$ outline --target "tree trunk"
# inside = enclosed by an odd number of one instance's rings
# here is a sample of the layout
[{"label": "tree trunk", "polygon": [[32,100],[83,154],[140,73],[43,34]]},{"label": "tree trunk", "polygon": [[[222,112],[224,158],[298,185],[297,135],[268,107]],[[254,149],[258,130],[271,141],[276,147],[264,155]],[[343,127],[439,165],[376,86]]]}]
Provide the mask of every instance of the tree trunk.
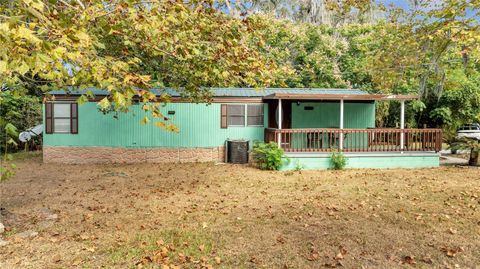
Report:
[{"label": "tree trunk", "polygon": [[469,165],[472,166],[479,166],[480,164],[480,150],[476,149],[471,149],[470,157],[469,161]]}]

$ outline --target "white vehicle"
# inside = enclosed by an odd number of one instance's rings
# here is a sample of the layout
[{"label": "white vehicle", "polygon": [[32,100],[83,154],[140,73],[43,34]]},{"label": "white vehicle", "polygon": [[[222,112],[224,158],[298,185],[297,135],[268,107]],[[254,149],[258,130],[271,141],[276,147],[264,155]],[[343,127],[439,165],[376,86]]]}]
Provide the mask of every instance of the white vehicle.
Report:
[{"label": "white vehicle", "polygon": [[41,124],[34,127],[30,128],[25,131],[20,133],[19,136],[19,140],[22,142],[28,142],[33,137],[42,134],[43,130],[43,125]]},{"label": "white vehicle", "polygon": [[480,141],[480,124],[476,123],[473,124],[465,125],[461,127],[457,130],[457,138],[470,138],[475,139]]}]

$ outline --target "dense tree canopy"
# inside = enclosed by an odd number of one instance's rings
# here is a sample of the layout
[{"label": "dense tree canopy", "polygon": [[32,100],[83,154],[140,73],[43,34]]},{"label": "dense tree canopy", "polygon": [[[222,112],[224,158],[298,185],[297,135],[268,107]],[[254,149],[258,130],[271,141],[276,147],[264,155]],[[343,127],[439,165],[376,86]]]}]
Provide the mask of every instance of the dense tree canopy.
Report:
[{"label": "dense tree canopy", "polygon": [[[148,91],[154,87],[175,87],[182,90],[185,97],[198,101],[209,101],[207,88],[211,86],[280,87],[318,87],[361,88],[371,92],[418,94],[422,101],[409,103],[408,126],[440,126],[452,131],[459,125],[480,120],[480,67],[479,0],[412,1],[410,10],[383,6],[374,1],[362,0],[235,1],[179,0],[134,1],[66,0],[57,1],[27,0],[2,1],[0,5],[0,79],[3,87],[23,94],[38,95],[53,88],[74,89],[92,86],[107,89],[112,94],[99,103],[100,108],[107,110],[127,111],[134,95],[140,95],[145,102],[153,101],[143,107],[153,113],[142,121],[174,131],[174,125],[164,122],[159,106],[160,102],[168,101],[168,96],[157,99]],[[378,107],[378,126],[395,126],[398,122],[398,103],[380,103]],[[80,103],[91,95],[87,94],[79,99]]]},{"label": "dense tree canopy", "polygon": [[[19,0],[15,1],[2,1],[0,7],[0,38],[2,45],[0,49],[0,81],[10,89],[19,90],[37,87],[45,91],[54,88],[67,89],[85,88],[90,86],[107,89],[111,95],[98,104],[106,110],[113,104],[115,110],[127,110],[134,95],[140,94],[144,101],[159,101],[148,91],[156,86],[182,87],[184,95],[195,100],[205,100],[209,97],[201,87],[239,85],[254,87],[282,84],[281,79],[282,67],[277,67],[270,57],[259,53],[264,44],[256,25],[257,20],[248,18],[235,19],[214,8],[212,1],[135,1],[131,0],[117,1],[60,1]],[[152,116],[163,119],[156,103],[144,108],[152,111]],[[79,100],[85,101],[89,94]],[[165,128],[169,125],[159,124]]]}]

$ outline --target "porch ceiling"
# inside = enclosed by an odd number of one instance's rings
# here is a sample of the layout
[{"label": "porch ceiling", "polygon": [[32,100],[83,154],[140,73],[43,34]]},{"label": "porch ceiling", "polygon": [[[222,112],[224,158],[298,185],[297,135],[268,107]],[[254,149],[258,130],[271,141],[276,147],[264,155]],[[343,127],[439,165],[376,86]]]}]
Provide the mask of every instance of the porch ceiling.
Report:
[{"label": "porch ceiling", "polygon": [[413,100],[418,99],[418,96],[412,95],[399,95],[377,94],[309,94],[301,93],[303,94],[287,93],[275,93],[270,95],[264,96],[263,99],[283,99],[306,100],[352,100],[361,101],[384,100]]}]

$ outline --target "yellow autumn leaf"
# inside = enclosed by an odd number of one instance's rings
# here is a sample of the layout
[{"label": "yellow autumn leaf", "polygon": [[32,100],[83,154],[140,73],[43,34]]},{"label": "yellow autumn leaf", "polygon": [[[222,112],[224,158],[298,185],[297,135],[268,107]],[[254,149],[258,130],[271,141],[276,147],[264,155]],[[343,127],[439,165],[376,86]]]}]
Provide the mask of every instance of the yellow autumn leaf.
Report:
[{"label": "yellow autumn leaf", "polygon": [[7,32],[9,31],[9,27],[8,23],[0,23],[0,32],[8,33]]},{"label": "yellow autumn leaf", "polygon": [[29,71],[30,69],[30,67],[24,62],[22,62],[21,65],[19,65],[16,69],[16,70],[19,74],[23,75]]},{"label": "yellow autumn leaf", "polygon": [[126,100],[125,96],[121,93],[118,92],[114,92],[113,95],[113,100],[117,106],[122,107],[124,107],[126,104]]},{"label": "yellow autumn leaf", "polygon": [[37,37],[35,35],[33,31],[22,25],[17,28],[17,36],[21,38],[23,38],[33,43],[37,44],[41,42],[41,40]]},{"label": "yellow autumn leaf", "polygon": [[108,109],[110,106],[110,102],[107,97],[103,98],[98,104],[98,106],[102,109]]},{"label": "yellow autumn leaf", "polygon": [[166,124],[163,122],[155,122],[155,126],[159,128],[165,129],[166,128]]},{"label": "yellow autumn leaf", "polygon": [[141,123],[145,125],[146,123],[147,125],[150,121],[150,119],[146,116],[142,118],[144,119],[141,120]]},{"label": "yellow autumn leaf", "polygon": [[80,31],[76,33],[76,37],[82,42],[87,43],[84,45],[88,45],[90,41],[90,36],[86,33],[82,31]]},{"label": "yellow autumn leaf", "polygon": [[7,62],[3,61],[0,61],[0,73],[6,73],[7,71]]}]

